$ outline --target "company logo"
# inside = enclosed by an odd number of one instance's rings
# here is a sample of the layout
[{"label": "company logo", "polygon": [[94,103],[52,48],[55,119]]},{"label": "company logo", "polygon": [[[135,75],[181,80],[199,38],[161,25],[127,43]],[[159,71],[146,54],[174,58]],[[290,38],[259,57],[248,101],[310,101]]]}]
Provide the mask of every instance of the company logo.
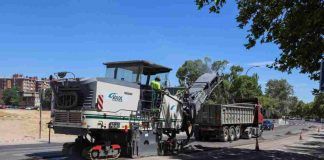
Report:
[{"label": "company logo", "polygon": [[123,97],[118,95],[117,93],[110,93],[108,96],[108,98],[111,98],[113,102],[114,101],[119,102],[123,102]]},{"label": "company logo", "polygon": [[175,111],[176,107],[177,106],[173,105],[171,107],[171,111]]}]

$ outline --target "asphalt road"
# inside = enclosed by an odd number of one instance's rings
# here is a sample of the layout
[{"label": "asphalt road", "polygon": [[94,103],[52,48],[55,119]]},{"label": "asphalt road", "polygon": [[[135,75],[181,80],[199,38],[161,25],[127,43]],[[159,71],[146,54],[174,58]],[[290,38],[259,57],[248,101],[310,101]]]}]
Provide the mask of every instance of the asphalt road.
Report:
[{"label": "asphalt road", "polygon": [[[41,144],[30,144],[18,145],[0,146],[0,160],[17,160],[26,159],[35,160],[40,159],[53,160],[68,159],[61,154],[62,147],[63,143],[52,143],[50,144],[45,143]],[[274,140],[286,137],[290,135],[299,134],[302,129],[306,129],[313,124],[311,123],[295,120],[297,121],[290,121],[289,125],[281,126],[276,127],[273,131],[267,131],[263,132],[262,136],[260,139],[260,143],[264,140]],[[188,144],[189,148],[191,147],[212,148],[216,148],[223,147],[223,148],[243,145],[255,143],[255,139],[247,140],[242,139],[242,140],[230,142],[215,142],[197,141],[193,141]]]}]

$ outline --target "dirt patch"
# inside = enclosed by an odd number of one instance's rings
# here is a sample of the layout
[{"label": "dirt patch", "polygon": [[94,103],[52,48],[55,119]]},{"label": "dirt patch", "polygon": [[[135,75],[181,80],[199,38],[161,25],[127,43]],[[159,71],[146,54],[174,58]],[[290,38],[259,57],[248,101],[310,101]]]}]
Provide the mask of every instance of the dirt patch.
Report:
[{"label": "dirt patch", "polygon": [[[0,145],[13,144],[24,143],[31,142],[39,140],[39,111],[35,110],[4,109],[0,111]],[[50,111],[42,111],[42,123],[41,127],[42,135],[40,140],[45,141],[48,137],[48,132],[47,124],[50,120]],[[76,136],[71,136],[54,134],[52,130],[52,139],[54,140],[58,138],[74,137]]]},{"label": "dirt patch", "polygon": [[1,117],[10,116],[16,116],[17,114],[12,113],[8,112],[10,113],[6,112],[6,110],[0,110],[0,119]]}]

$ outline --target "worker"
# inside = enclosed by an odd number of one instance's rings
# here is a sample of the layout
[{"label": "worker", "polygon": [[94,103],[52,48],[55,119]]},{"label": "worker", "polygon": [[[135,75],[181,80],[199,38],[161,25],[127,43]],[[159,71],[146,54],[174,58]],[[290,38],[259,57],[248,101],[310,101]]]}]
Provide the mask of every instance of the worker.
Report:
[{"label": "worker", "polygon": [[154,91],[161,91],[160,77],[158,76],[155,78],[156,79],[152,81],[150,85]]},{"label": "worker", "polygon": [[155,76],[157,77],[152,81],[151,81],[150,85],[153,91],[152,94],[152,108],[156,108],[159,107],[158,101],[160,100],[158,100],[161,96],[160,97],[161,93],[160,91],[161,91],[160,77],[159,76]]}]

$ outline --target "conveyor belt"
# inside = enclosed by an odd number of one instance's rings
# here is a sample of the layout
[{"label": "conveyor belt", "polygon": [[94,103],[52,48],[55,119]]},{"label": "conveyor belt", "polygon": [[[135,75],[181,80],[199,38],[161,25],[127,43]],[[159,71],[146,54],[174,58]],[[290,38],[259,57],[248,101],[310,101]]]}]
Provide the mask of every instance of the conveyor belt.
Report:
[{"label": "conveyor belt", "polygon": [[196,111],[199,111],[200,108],[202,103],[204,103],[207,97],[209,97],[212,92],[221,82],[222,81],[218,75],[219,74],[213,73],[206,73],[202,75],[192,84],[189,89],[189,99],[191,104],[195,104]]}]

